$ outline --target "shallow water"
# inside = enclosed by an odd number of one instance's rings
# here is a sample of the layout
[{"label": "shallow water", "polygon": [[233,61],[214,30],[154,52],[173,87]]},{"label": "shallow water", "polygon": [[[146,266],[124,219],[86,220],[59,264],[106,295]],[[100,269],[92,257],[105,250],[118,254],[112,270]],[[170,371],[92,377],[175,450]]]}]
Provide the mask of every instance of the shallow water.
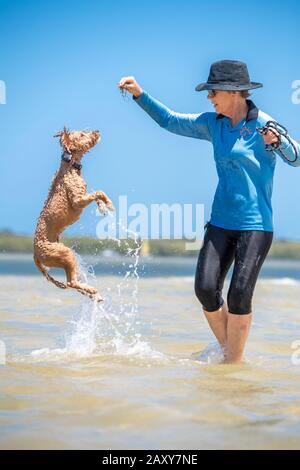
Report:
[{"label": "shallow water", "polygon": [[[246,363],[239,365],[218,365],[219,353],[193,293],[193,276],[157,275],[143,278],[98,275],[91,281],[105,297],[104,304],[96,305],[76,292],[59,290],[40,276],[11,274],[0,276],[0,311],[1,331],[0,338],[6,345],[6,365],[0,366],[0,420],[1,426],[0,447],[7,449],[25,448],[126,449],[295,449],[300,447],[300,350],[300,317],[299,313],[300,283],[292,274],[298,267],[295,263],[290,270],[285,266],[285,277],[279,277],[278,262],[275,269],[269,266],[270,277],[261,277],[257,286],[254,304],[254,320],[246,352]],[[213,344],[201,355],[191,355],[205,349],[209,343]]]}]

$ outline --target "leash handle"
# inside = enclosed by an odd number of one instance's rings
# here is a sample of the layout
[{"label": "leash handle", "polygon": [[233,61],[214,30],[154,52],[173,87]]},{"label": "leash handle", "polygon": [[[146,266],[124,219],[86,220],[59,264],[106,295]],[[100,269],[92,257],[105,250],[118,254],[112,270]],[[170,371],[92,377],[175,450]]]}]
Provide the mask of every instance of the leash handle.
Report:
[{"label": "leash handle", "polygon": [[[278,142],[274,143],[271,144],[271,149],[266,146],[266,150],[270,152],[274,150],[272,149],[277,149],[281,154],[286,161],[291,163],[295,162],[298,158],[298,152],[296,147],[292,141],[288,134],[288,130],[281,124],[275,121],[271,120],[270,120],[266,122],[264,126],[256,128],[259,133],[264,135],[268,133],[267,132],[271,131],[273,134],[278,136],[279,138]],[[287,140],[292,146],[295,154],[295,158],[294,160],[290,160],[286,158],[286,157],[282,151],[279,147],[282,141],[281,137],[284,136]],[[273,131],[277,131],[278,135]]]}]

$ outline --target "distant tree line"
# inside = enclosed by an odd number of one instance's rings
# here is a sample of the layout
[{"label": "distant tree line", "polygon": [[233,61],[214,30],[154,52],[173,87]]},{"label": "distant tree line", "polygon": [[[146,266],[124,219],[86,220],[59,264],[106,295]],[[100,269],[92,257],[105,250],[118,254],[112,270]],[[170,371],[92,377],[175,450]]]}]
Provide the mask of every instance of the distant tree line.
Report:
[{"label": "distant tree line", "polygon": [[[163,256],[196,256],[198,251],[186,251],[186,240],[136,240],[132,239],[122,240],[101,240],[91,237],[61,237],[62,242],[68,246],[75,249],[78,253],[95,255],[100,254],[105,250],[111,250],[125,255],[130,250],[134,250],[139,248],[142,255]],[[33,253],[33,237],[28,235],[18,235],[9,230],[0,231],[0,253]],[[300,242],[284,240],[275,240],[269,253],[269,257],[277,258],[296,259],[300,259]]]}]

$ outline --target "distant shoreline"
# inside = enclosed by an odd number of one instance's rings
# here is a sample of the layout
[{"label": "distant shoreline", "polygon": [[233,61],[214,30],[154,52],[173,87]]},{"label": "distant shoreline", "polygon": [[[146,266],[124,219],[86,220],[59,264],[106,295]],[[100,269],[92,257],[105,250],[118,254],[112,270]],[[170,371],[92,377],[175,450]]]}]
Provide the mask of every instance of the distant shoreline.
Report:
[{"label": "distant shoreline", "polygon": [[[128,278],[129,272],[131,278],[152,278],[163,277],[175,278],[182,277],[188,279],[193,283],[194,276],[197,263],[197,257],[198,253],[194,251],[194,256],[182,256],[178,255],[166,256],[156,256],[150,255],[133,258],[130,254],[126,256],[115,252],[102,252],[97,255],[93,254],[86,254],[80,255],[79,263],[84,273],[88,272],[98,277],[107,276],[115,276],[123,278]],[[269,279],[280,279],[281,283],[289,285],[297,285],[299,288],[300,278],[300,259],[282,259],[269,257],[265,262],[260,273],[260,278]],[[14,282],[19,282],[15,280],[21,276],[41,276],[40,272],[35,265],[33,258],[32,253],[0,253],[0,278],[7,276],[15,277]],[[56,278],[60,277],[64,279],[64,272],[60,269],[51,269],[52,275]],[[233,266],[229,270],[228,276],[230,277],[232,272]],[[137,262],[135,271],[133,260]]]},{"label": "distant shoreline", "polygon": [[[139,252],[143,256],[157,256],[161,257],[168,256],[175,256],[194,257],[199,253],[196,251],[187,251],[185,247],[188,240],[140,240],[136,241],[132,239],[122,240],[119,242],[112,240],[101,240],[91,237],[62,237],[62,242],[68,246],[74,247],[79,254],[86,254],[95,255],[109,252],[113,252],[124,255],[130,250],[136,249],[141,245]],[[0,253],[21,253],[27,253],[29,254],[33,252],[33,236],[19,235],[6,231],[0,233]],[[278,259],[300,259],[300,242],[284,240],[274,240],[270,251],[268,257]]]}]

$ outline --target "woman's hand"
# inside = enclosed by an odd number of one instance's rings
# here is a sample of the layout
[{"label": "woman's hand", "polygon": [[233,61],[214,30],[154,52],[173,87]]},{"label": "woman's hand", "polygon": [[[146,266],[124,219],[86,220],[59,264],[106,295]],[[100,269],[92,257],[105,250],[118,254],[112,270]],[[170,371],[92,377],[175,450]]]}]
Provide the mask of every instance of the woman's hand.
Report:
[{"label": "woman's hand", "polygon": [[265,135],[262,130],[258,130],[258,131],[262,136],[266,145],[275,144],[275,147],[279,145],[280,141],[279,133],[276,129],[272,129],[272,132],[270,129]]},{"label": "woman's hand", "polygon": [[119,81],[118,86],[120,89],[126,90],[132,94],[137,98],[141,95],[143,91],[133,76],[128,76],[130,77],[124,77]]}]

